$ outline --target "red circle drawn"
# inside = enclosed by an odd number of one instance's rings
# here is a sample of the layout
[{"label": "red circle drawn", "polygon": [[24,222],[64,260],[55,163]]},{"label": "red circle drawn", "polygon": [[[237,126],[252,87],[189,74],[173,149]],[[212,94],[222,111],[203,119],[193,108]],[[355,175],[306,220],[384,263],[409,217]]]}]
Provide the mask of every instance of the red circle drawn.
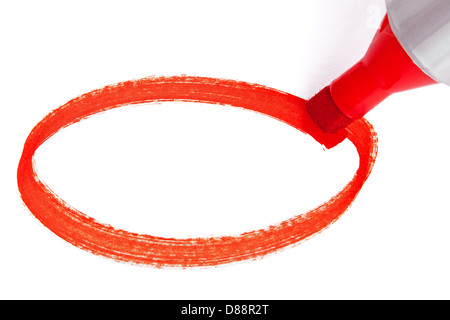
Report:
[{"label": "red circle drawn", "polygon": [[121,230],[100,222],[71,207],[47,187],[38,177],[33,164],[34,153],[40,145],[61,129],[94,114],[127,105],[166,101],[183,101],[227,105],[254,111],[270,116],[314,137],[329,148],[337,143],[335,136],[323,136],[315,129],[304,108],[305,101],[299,97],[260,85],[237,81],[198,77],[179,76],[177,77],[152,77],[110,85],[75,98],[52,112],[36,125],[29,135],[25,143],[17,174],[19,191],[25,204],[31,212],[40,222],[54,233],[71,244],[90,252],[120,261],[164,267],[184,267],[211,266],[250,259],[260,258],[283,248],[297,244],[319,232],[337,220],[348,208],[354,200],[370,174],[376,158],[377,148],[377,137],[371,125],[364,119],[355,122],[346,129],[345,136],[337,139],[348,138],[355,146],[360,158],[359,167],[352,180],[338,193],[327,202],[305,213],[301,213],[279,224],[234,236],[178,239],[158,237]]}]

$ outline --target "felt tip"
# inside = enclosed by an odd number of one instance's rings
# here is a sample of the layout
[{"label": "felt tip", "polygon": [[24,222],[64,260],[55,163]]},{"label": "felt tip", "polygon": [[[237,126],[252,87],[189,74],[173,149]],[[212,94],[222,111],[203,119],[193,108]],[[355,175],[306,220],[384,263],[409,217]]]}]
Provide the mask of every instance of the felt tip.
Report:
[{"label": "felt tip", "polygon": [[330,134],[334,134],[338,132],[348,126],[354,120],[343,113],[335,103],[331,95],[330,88],[331,87],[327,86],[309,100],[306,104],[306,109],[311,118],[320,129],[326,133]]}]

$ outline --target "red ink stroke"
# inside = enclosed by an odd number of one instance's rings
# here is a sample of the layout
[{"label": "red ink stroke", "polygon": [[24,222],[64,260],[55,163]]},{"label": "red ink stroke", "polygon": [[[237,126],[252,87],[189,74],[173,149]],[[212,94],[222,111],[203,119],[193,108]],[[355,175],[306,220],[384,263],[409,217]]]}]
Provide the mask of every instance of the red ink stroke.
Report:
[{"label": "red ink stroke", "polygon": [[[138,264],[146,264],[158,267],[182,267],[211,266],[262,257],[286,247],[294,245],[312,236],[336,221],[348,208],[354,200],[368,177],[374,164],[377,150],[377,137],[371,125],[364,119],[355,122],[340,136],[326,136],[315,127],[305,110],[305,101],[293,95],[259,85],[230,80],[196,77],[178,76],[176,77],[152,77],[115,84],[85,94],[70,101],[52,112],[36,125],[27,138],[18,168],[18,187],[24,203],[35,217],[45,226],[61,238],[78,247],[96,254],[117,260]],[[332,147],[346,137],[356,146],[360,159],[359,167],[352,180],[335,196],[325,203],[305,213],[301,213],[279,224],[234,236],[176,239],[128,232],[100,222],[84,214],[66,203],[47,187],[38,177],[33,162],[33,157],[38,147],[61,129],[97,113],[127,105],[163,101],[184,101],[232,106],[255,111],[270,116],[309,134],[327,147]]]}]

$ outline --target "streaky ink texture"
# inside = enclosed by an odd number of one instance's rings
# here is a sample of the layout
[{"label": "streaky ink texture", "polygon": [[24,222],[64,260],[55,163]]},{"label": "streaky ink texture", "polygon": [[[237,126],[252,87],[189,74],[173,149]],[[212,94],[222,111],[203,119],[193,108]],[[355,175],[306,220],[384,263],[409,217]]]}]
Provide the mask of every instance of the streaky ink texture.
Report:
[{"label": "streaky ink texture", "polygon": [[[45,226],[61,238],[78,247],[96,254],[120,261],[152,265],[156,267],[184,267],[211,266],[245,260],[259,258],[289,246],[294,245],[316,234],[337,220],[351,205],[369,176],[375,162],[377,150],[377,137],[371,125],[363,119],[354,122],[341,135],[326,135],[319,130],[309,117],[305,108],[305,100],[293,95],[259,85],[231,80],[198,77],[179,76],[175,77],[152,77],[129,81],[105,87],[77,97],[52,112],[36,125],[27,138],[17,171],[18,187],[24,203],[35,217]],[[84,214],[66,203],[38,178],[32,158],[39,146],[61,129],[97,113],[127,105],[163,101],[184,101],[233,106],[258,112],[272,117],[310,135],[329,149],[347,137],[355,145],[360,158],[359,167],[352,180],[338,193],[327,202],[305,213],[301,213],[279,224],[233,236],[182,239],[158,237],[146,234],[139,234],[117,229],[110,225],[102,223]]]}]

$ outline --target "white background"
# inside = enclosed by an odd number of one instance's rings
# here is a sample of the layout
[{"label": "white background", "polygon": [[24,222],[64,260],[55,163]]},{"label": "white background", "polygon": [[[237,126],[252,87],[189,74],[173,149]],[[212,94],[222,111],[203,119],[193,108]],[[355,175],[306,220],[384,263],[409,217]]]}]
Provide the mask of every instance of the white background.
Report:
[{"label": "white background", "polygon": [[[0,4],[1,155],[0,160],[0,298],[5,299],[429,299],[449,298],[450,211],[448,207],[449,154],[447,150],[450,89],[439,85],[394,95],[366,116],[379,134],[379,154],[374,171],[351,208],[332,226],[306,242],[259,260],[209,268],[185,269],[156,269],[111,261],[71,246],[40,224],[22,204],[16,185],[16,169],[25,139],[34,125],[53,109],[79,95],[108,84],[153,75],[198,75],[260,83],[307,99],[347,69],[363,55],[385,12],[383,0],[233,1],[12,1]],[[339,191],[355,172],[358,160],[352,145],[347,142],[327,152],[302,133],[269,118],[229,108],[189,104],[166,104],[117,109],[66,128],[40,147],[35,159],[42,179],[68,203],[99,220],[132,231],[177,237],[233,234],[268,226],[312,208]]]}]

